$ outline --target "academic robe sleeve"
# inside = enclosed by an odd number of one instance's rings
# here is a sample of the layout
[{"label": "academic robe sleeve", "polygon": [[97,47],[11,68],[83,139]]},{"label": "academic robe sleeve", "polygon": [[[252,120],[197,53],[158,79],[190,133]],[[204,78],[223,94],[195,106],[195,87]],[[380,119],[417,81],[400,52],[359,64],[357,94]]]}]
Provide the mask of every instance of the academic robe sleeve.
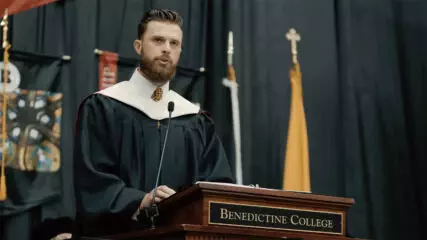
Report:
[{"label": "academic robe sleeve", "polygon": [[231,183],[235,183],[235,179],[231,169],[231,165],[227,157],[221,141],[215,129],[215,125],[212,119],[205,113],[201,113],[201,123],[203,131],[204,147],[203,153],[199,170],[199,181],[222,182]]},{"label": "academic robe sleeve", "polygon": [[118,147],[115,146],[114,133],[116,125],[113,114],[114,109],[108,105],[108,100],[103,96],[92,95],[83,102],[80,108],[76,127],[74,165],[74,174],[77,202],[79,214],[85,219],[95,216],[102,218],[113,217],[123,217],[129,220],[138,208],[143,198],[146,193],[137,189],[127,187],[123,181],[117,176],[121,165],[118,161]]}]

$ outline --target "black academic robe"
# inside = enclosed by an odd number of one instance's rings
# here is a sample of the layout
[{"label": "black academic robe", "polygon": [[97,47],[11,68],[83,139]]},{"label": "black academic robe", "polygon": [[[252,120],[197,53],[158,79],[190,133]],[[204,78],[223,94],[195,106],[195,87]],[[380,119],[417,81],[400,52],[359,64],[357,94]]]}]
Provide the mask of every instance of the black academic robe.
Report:
[{"label": "black academic robe", "polygon": [[[151,119],[145,114],[137,109],[100,94],[94,94],[85,99],[81,105],[76,126],[74,158],[74,172],[77,212],[74,236],[101,236],[130,231],[143,226],[140,222],[132,220],[132,216],[138,208],[145,194],[153,189],[155,185],[156,177],[167,126],[168,119],[158,121]],[[215,132],[214,123],[206,114],[201,113],[172,118],[165,152],[160,180],[160,185],[166,185],[178,192],[180,187],[191,185],[197,181],[235,182],[230,165],[219,138]]]}]

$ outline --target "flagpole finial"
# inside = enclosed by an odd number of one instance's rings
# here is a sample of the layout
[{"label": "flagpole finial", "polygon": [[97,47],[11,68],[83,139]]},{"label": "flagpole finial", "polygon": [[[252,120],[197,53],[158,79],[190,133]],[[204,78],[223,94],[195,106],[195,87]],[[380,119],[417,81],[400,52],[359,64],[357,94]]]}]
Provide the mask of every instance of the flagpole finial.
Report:
[{"label": "flagpole finial", "polygon": [[7,39],[8,23],[8,10],[6,7],[0,26],[2,27],[3,31],[3,39],[2,44],[3,48],[6,48],[8,44]]},{"label": "flagpole finial", "polygon": [[7,22],[8,14],[8,8],[6,8],[4,12],[3,21],[6,20]]},{"label": "flagpole finial", "polygon": [[232,31],[229,31],[228,38],[228,49],[227,53],[228,55],[228,65],[232,66],[232,57],[234,52],[233,39],[233,35]]},{"label": "flagpole finial", "polygon": [[232,31],[229,31],[228,38],[228,48],[227,53],[228,58],[227,65],[228,63],[227,78],[230,80],[234,82],[236,81],[235,73],[233,65],[233,56],[234,50],[233,35]]},{"label": "flagpole finial", "polygon": [[291,40],[291,50],[293,63],[296,64],[298,63],[297,54],[298,54],[297,47],[297,42],[301,41],[301,37],[294,28],[291,28],[286,35],[286,37],[290,42]]}]

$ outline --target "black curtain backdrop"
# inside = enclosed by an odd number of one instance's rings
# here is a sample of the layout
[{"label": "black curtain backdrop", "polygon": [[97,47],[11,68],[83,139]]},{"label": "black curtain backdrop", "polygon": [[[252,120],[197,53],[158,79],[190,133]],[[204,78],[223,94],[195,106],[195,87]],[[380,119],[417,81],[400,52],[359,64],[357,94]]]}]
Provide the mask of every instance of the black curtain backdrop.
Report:
[{"label": "black curtain backdrop", "polygon": [[337,11],[336,17],[338,33],[340,96],[341,157],[344,162],[343,187],[345,195],[355,197],[359,204],[352,211],[354,222],[351,228],[354,233],[362,233],[375,239],[425,239],[427,222],[426,217],[427,192],[425,171],[426,167],[425,157],[427,152],[423,146],[426,141],[426,95],[421,94],[426,91],[425,79],[426,61],[426,23],[427,1],[356,1],[337,1],[336,7]]},{"label": "black curtain backdrop", "polygon": [[301,35],[302,41],[298,43],[299,59],[303,76],[303,92],[308,127],[312,186],[313,193],[355,198],[356,202],[349,214],[348,229],[351,236],[381,240],[398,239],[422,239],[427,233],[427,189],[426,164],[427,151],[422,147],[427,141],[426,78],[427,2],[419,0],[325,0],[321,1],[303,0],[152,0],[66,0],[17,14],[11,18],[10,35],[13,50],[48,55],[55,58],[70,54],[72,61],[60,63],[60,84],[53,86],[61,90],[63,94],[61,196],[59,200],[44,203],[25,212],[0,217],[0,240],[30,239],[30,235],[52,236],[67,230],[74,214],[71,172],[73,128],[78,105],[83,98],[98,89],[98,57],[94,52],[95,48],[119,53],[119,82],[128,78],[139,61],[131,45],[136,36],[136,27],[144,12],[154,7],[164,7],[177,10],[184,18],[184,45],[179,74],[172,84],[173,88],[211,112],[229,157],[234,159],[229,90],[220,83],[226,74],[227,34],[231,29],[234,34],[234,60],[240,96],[244,183],[280,189],[282,185],[290,96],[289,71],[291,64],[290,44],[285,35],[290,28],[295,28]]}]

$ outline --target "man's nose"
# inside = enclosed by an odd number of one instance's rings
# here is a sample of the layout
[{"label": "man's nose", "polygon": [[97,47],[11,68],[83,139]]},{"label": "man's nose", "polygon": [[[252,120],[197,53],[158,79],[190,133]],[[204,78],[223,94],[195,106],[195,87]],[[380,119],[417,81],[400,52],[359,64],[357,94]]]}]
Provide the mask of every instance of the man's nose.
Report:
[{"label": "man's nose", "polygon": [[165,52],[170,53],[171,51],[171,45],[168,41],[165,41],[164,45],[163,43],[163,50],[162,48],[163,52]]}]

